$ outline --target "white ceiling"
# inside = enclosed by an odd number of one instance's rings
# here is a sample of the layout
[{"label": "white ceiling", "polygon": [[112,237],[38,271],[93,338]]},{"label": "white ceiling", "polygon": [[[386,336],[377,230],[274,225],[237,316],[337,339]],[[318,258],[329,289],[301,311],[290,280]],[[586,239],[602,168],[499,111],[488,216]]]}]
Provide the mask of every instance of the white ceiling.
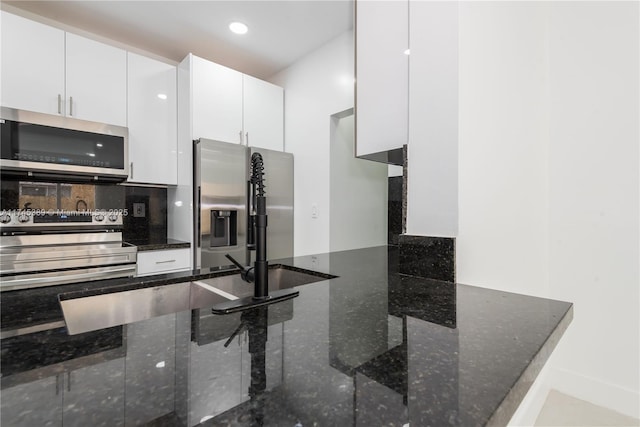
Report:
[{"label": "white ceiling", "polygon": [[[82,30],[123,43],[177,62],[181,61],[189,52],[257,77],[266,78],[287,67],[300,58],[353,27],[353,0],[343,0],[235,1],[15,1],[3,0],[4,3]],[[228,31],[228,24],[233,21],[241,21],[248,25],[250,31],[241,37]]]}]

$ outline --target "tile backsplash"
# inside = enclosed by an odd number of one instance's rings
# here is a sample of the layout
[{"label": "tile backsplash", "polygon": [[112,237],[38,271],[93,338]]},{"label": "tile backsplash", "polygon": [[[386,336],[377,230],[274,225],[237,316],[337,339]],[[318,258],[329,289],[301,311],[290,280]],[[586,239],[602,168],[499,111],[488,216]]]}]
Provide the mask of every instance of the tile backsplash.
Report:
[{"label": "tile backsplash", "polygon": [[167,188],[130,186],[111,184],[79,184],[63,182],[44,182],[3,179],[1,183],[0,198],[0,210],[28,209],[50,211],[126,210],[126,214],[123,218],[123,240],[132,243],[143,243],[148,241],[151,237],[165,239],[167,232]]},{"label": "tile backsplash", "polygon": [[167,190],[163,188],[124,186],[124,208],[127,209],[127,216],[123,217],[124,226],[123,237],[126,242],[142,244],[149,241],[151,238],[166,237],[167,233]]}]

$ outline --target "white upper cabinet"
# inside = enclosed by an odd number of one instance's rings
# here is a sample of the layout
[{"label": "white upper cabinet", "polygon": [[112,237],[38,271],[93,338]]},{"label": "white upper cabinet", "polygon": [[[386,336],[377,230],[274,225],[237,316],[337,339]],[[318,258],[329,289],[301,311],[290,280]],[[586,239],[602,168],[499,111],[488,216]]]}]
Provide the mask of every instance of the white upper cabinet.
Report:
[{"label": "white upper cabinet", "polygon": [[284,90],[280,87],[248,75],[243,75],[243,112],[245,140],[246,144],[253,147],[257,147],[280,151],[283,151],[284,137]]},{"label": "white upper cabinet", "polygon": [[57,114],[97,122],[126,126],[126,51],[91,40],[2,11],[1,33],[2,37],[2,89],[1,102],[2,106],[50,114]]},{"label": "white upper cabinet", "polygon": [[7,107],[51,114],[64,114],[63,106],[65,93],[64,55],[65,51],[65,35],[64,31],[51,27],[2,11],[0,15],[1,39],[1,104]]},{"label": "white upper cabinet", "polygon": [[358,156],[401,148],[408,141],[408,103],[409,65],[408,0],[386,1],[361,1],[356,2],[356,107],[355,111],[356,127],[356,144]]},{"label": "white upper cabinet", "polygon": [[223,66],[192,55],[192,85],[192,127],[193,139],[205,138],[234,143],[243,143],[242,87],[243,83],[241,73],[232,69]]},{"label": "white upper cabinet", "polygon": [[284,90],[280,87],[234,70],[198,57],[190,55],[191,81],[190,89],[191,97],[192,135],[193,139],[204,138],[282,151],[284,143]]},{"label": "white upper cabinet", "polygon": [[127,108],[129,135],[130,182],[170,185],[177,185],[177,112],[176,67],[156,60],[129,52],[127,59],[127,75],[128,85]]},{"label": "white upper cabinet", "polygon": [[67,115],[75,118],[118,125],[126,127],[127,65],[126,51],[66,32],[66,77]]}]

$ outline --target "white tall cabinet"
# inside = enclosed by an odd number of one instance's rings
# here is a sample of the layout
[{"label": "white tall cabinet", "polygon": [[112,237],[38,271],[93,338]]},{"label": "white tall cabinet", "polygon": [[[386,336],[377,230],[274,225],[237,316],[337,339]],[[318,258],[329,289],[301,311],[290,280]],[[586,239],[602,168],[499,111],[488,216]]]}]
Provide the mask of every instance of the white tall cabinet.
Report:
[{"label": "white tall cabinet", "polygon": [[356,132],[357,156],[398,149],[407,144],[408,165],[407,194],[407,234],[452,237],[457,235],[458,217],[458,2],[406,0],[397,0],[380,2],[356,0]]},{"label": "white tall cabinet", "polygon": [[127,78],[128,82],[127,109],[129,136],[129,151],[130,169],[129,182],[169,185],[177,185],[177,110],[176,67],[144,56],[128,52],[127,57]]},{"label": "white tall cabinet", "polygon": [[1,102],[3,106],[44,113],[62,115],[92,121],[126,126],[126,51],[2,11],[1,18],[2,52],[1,79],[2,89]]}]

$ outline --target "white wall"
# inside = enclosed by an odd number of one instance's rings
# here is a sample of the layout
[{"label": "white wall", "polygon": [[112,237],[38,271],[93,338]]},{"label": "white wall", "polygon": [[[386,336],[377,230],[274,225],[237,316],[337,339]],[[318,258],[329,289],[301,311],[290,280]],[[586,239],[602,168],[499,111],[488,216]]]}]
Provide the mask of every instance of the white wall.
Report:
[{"label": "white wall", "polygon": [[640,10],[638,2],[597,2],[561,3],[552,5],[550,21],[550,136],[549,169],[549,287],[551,297],[575,302],[575,318],[552,365],[560,389],[578,397],[585,398],[640,418],[640,333],[639,214],[640,65]]},{"label": "white wall", "polygon": [[457,240],[457,274],[460,282],[575,302],[575,318],[549,362],[544,376],[547,386],[636,417],[640,417],[639,218],[639,59],[639,2],[464,2],[460,10],[460,53],[459,232]]},{"label": "white wall", "polygon": [[[293,153],[295,159],[294,186],[294,254],[299,255],[328,252],[330,248],[330,223],[329,219],[330,203],[330,116],[353,107],[354,66],[353,61],[353,33],[349,31],[306,56],[290,67],[274,76],[268,80],[285,88],[285,151]],[[318,218],[312,218],[312,206],[317,206]]]},{"label": "white wall", "polygon": [[[547,34],[548,6],[541,2],[464,2],[460,8],[459,79],[459,232],[456,246],[457,278],[459,282],[536,295],[546,296],[548,277],[548,189],[548,38]],[[416,161],[410,158],[410,166]]]},{"label": "white wall", "polygon": [[388,165],[354,157],[354,114],[343,117],[334,116],[331,120],[330,165],[330,252],[382,245],[386,245],[388,240],[387,225],[388,199]]}]

